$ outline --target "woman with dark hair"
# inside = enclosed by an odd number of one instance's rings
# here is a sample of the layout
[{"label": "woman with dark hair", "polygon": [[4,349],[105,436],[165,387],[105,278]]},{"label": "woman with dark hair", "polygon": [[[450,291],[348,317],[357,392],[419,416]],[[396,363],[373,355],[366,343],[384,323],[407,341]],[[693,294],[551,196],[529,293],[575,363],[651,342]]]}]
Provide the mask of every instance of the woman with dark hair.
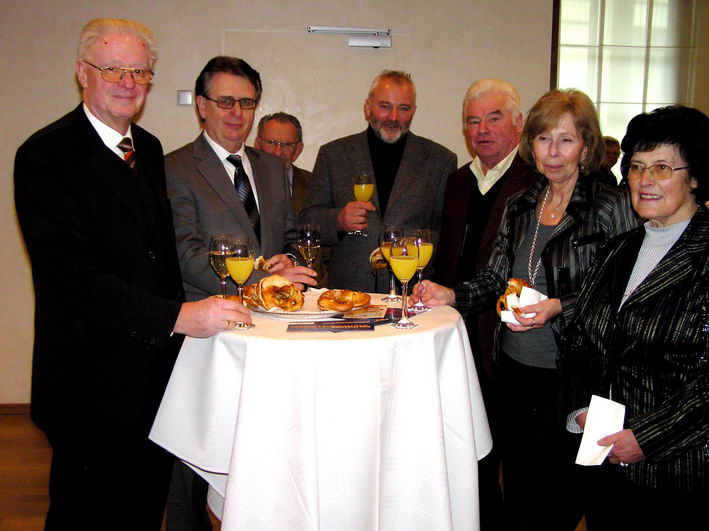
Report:
[{"label": "woman with dark hair", "polygon": [[518,317],[519,324],[498,327],[494,383],[496,399],[495,418],[503,420],[493,434],[502,459],[504,498],[512,529],[574,530],[580,519],[579,498],[574,486],[574,456],[580,438],[567,433],[559,419],[557,357],[559,339],[571,315],[586,272],[594,260],[598,247],[613,237],[637,226],[627,192],[587,178],[587,174],[598,168],[605,150],[595,108],[587,96],[578,90],[553,90],[544,95],[531,109],[523,129],[519,154],[542,175],[537,183],[509,199],[488,266],[478,276],[451,289],[426,281],[416,286],[414,295],[429,305],[454,304],[462,309],[492,307],[503,292],[510,277],[523,278],[549,299],[520,309],[534,316],[529,318]]},{"label": "woman with dark hair", "polygon": [[612,446],[607,461],[599,471],[598,499],[588,507],[587,522],[589,530],[626,529],[706,529],[707,474],[709,459],[709,217],[705,204],[709,155],[709,118],[698,110],[673,105],[631,119],[623,143],[622,171],[629,183],[633,207],[648,222],[642,227],[615,238],[603,251],[587,279],[577,302],[575,315],[567,328],[560,363],[566,389],[570,431],[579,431],[585,426],[587,406],[593,393],[626,405],[624,429],[598,440],[600,446]]}]

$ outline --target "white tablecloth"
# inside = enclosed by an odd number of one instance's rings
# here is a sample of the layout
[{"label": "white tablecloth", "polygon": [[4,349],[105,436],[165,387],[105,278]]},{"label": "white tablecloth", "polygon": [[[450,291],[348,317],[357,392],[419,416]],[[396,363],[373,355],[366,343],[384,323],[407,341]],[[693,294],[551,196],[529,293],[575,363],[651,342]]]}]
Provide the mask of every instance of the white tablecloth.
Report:
[{"label": "white tablecloth", "polygon": [[456,311],[446,306],[412,318],[421,326],[405,332],[383,324],[368,332],[286,332],[287,320],[255,315],[255,329],[225,332],[209,339],[186,339],[149,437],[197,470],[225,500],[221,530],[354,530],[479,530],[477,462],[491,450],[490,433],[464,324]]}]

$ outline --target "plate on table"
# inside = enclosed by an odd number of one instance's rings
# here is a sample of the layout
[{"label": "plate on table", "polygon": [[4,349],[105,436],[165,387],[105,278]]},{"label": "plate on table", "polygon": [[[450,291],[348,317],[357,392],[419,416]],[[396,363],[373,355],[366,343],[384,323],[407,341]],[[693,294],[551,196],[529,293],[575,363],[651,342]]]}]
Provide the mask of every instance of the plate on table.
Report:
[{"label": "plate on table", "polygon": [[325,291],[324,289],[316,290],[311,288],[304,293],[304,302],[303,306],[300,310],[292,312],[287,312],[279,309],[269,310],[259,307],[248,306],[250,310],[260,314],[271,316],[277,318],[294,321],[301,320],[332,319],[337,316],[342,316],[341,312],[330,310],[320,310],[317,305],[317,301],[320,295]]}]

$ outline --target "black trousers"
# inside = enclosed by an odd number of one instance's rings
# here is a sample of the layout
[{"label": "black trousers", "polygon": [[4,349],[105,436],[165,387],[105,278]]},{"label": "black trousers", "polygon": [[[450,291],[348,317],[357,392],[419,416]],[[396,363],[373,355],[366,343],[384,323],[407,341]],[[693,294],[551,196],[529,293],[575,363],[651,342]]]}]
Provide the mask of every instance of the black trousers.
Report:
[{"label": "black trousers", "polygon": [[582,467],[574,464],[581,436],[566,431],[564,423],[559,419],[558,372],[554,369],[545,369],[523,365],[502,354],[496,377],[496,443],[502,462],[504,504],[508,530],[573,531],[583,517],[585,489]]},{"label": "black trousers", "polygon": [[46,531],[121,530],[160,530],[163,517],[173,457],[146,438],[142,440],[111,444],[110,440],[95,438],[91,440],[52,441],[53,454],[51,464],[49,486],[50,504],[45,525]]},{"label": "black trousers", "polygon": [[626,531],[637,529],[644,531],[696,530],[709,528],[707,504],[709,493],[694,493],[666,488],[653,489],[633,484],[626,478],[619,465],[613,465],[606,462],[599,467],[589,467],[593,477],[593,489],[589,489],[586,519],[588,531]]},{"label": "black trousers", "polygon": [[207,501],[208,483],[179,459],[175,460],[167,503],[167,531],[211,531],[212,527],[207,511]]}]

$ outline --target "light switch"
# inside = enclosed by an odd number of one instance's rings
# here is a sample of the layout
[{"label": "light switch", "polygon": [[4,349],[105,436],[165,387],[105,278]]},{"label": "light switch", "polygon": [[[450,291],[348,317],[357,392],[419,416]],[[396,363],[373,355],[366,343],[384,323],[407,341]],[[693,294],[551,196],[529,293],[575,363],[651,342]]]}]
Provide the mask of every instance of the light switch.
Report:
[{"label": "light switch", "polygon": [[177,105],[193,105],[192,91],[190,90],[177,90]]}]

